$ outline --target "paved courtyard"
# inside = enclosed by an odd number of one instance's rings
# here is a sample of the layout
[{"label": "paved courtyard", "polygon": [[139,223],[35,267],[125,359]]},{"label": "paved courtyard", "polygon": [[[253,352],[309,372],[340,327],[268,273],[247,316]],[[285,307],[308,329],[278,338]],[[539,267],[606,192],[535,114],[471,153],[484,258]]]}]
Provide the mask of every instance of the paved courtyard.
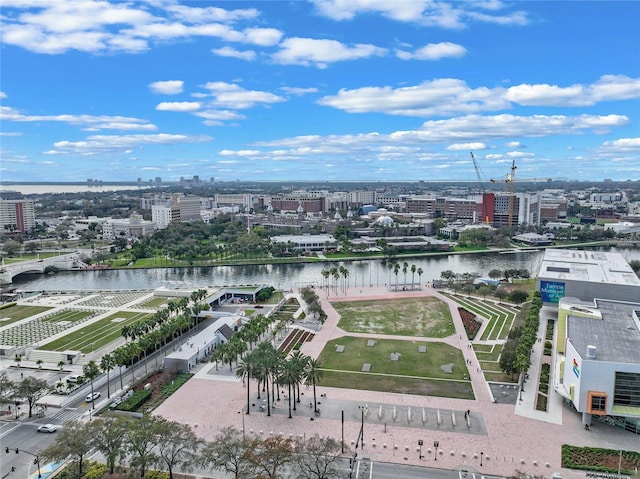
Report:
[{"label": "paved courtyard", "polygon": [[[515,401],[516,390],[508,390],[509,402],[494,401],[494,397],[480,370],[473,349],[469,349],[457,306],[430,288],[415,292],[390,292],[383,288],[348,289],[347,294],[327,297],[324,291],[317,290],[328,318],[313,340],[304,344],[301,349],[304,354],[317,358],[327,341],[347,334],[337,326],[339,318],[330,302],[335,300],[380,299],[435,295],[449,304],[457,333],[444,339],[417,338],[421,341],[443,341],[460,349],[471,362],[468,368],[476,399],[464,400],[337,388],[316,387],[321,414],[317,417],[308,403],[313,400],[313,389],[306,388],[292,420],[288,418],[288,400],[282,392],[269,418],[257,398],[255,380],[250,383],[251,401],[249,415],[243,413],[247,400],[246,387],[226,366],[199,365],[195,376],[156,410],[156,414],[191,425],[200,437],[212,440],[221,428],[228,426],[244,429],[247,434],[265,437],[272,435],[303,438],[313,435],[328,436],[342,440],[341,418],[344,411],[344,446],[352,451],[364,416],[364,456],[376,461],[435,466],[450,469],[459,468],[499,475],[512,475],[516,469],[549,477],[554,472],[561,472],[564,478],[584,478],[586,473],[561,468],[561,444],[632,450],[640,450],[639,437],[595,422],[588,432],[582,428],[580,415],[564,404],[557,394],[550,395],[548,412],[535,411],[535,385],[526,385],[523,393]],[[543,345],[537,344],[532,359],[531,378],[537,377]],[[418,440],[424,440],[423,459],[419,459]],[[433,441],[439,441],[437,462],[434,455]],[[376,335],[349,333],[350,336],[381,337]],[[469,422],[465,421],[465,411],[470,411]]]}]

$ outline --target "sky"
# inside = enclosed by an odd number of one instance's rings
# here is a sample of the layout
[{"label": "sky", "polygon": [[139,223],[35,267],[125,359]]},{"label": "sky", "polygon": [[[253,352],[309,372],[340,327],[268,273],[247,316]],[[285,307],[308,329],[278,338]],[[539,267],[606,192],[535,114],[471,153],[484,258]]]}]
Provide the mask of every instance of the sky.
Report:
[{"label": "sky", "polygon": [[640,1],[462,1],[406,0],[214,1],[2,0],[0,13],[0,181],[145,181],[159,177],[168,182],[195,176],[223,181],[290,181],[294,180],[363,181],[507,180],[515,164],[515,180],[550,178],[577,180],[640,180]]}]

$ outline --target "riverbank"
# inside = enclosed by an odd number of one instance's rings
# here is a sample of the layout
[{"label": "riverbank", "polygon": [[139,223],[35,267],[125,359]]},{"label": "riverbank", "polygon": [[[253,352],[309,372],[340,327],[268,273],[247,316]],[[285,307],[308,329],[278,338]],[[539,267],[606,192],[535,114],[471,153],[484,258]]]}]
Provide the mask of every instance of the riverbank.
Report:
[{"label": "riverbank", "polygon": [[[168,260],[164,258],[158,258],[157,262],[151,263],[146,257],[132,263],[124,261],[121,265],[109,263],[101,264],[99,269],[143,269],[233,266],[263,265],[326,263],[377,261],[402,262],[406,260],[443,257],[455,255],[498,253],[536,252],[550,248],[578,248],[616,247],[621,242],[617,241],[596,241],[598,242],[574,243],[563,245],[541,246],[514,246],[507,248],[490,248],[456,251],[442,251],[412,252],[404,254],[397,254],[390,256],[382,254],[343,255],[321,254],[314,256],[301,256],[282,258],[262,258],[234,260],[230,259],[199,261]],[[640,249],[640,242],[631,242],[632,247]]]}]

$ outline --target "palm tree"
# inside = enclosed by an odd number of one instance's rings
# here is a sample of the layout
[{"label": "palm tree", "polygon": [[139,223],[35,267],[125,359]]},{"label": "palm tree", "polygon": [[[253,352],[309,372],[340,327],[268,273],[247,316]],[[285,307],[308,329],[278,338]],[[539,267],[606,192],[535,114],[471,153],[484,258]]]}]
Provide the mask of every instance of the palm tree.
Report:
[{"label": "palm tree", "polygon": [[62,360],[60,360],[57,364],[58,367],[60,371],[62,371],[65,364],[66,363]]},{"label": "palm tree", "polygon": [[421,288],[421,277],[423,273],[423,272],[422,268],[418,268],[417,271],[417,273],[419,277],[419,285]]},{"label": "palm tree", "polygon": [[247,392],[247,398],[246,415],[250,414],[250,381],[253,377],[253,373],[256,366],[257,360],[257,355],[252,351],[244,356],[238,363],[236,369],[236,377],[242,378],[243,382],[246,380]]},{"label": "palm tree", "polygon": [[[294,384],[294,396],[297,396],[295,402],[300,403],[300,384],[303,380],[304,372],[308,358],[297,349],[292,355],[289,361],[293,363],[296,376],[296,380]],[[294,402],[294,411],[296,408]],[[297,389],[297,395],[295,394]]]},{"label": "palm tree", "polygon": [[[286,361],[281,375],[280,380],[281,384],[287,385],[288,389],[289,418],[292,418],[292,404],[291,400],[292,392],[291,388],[297,379],[297,375],[296,366],[292,361]],[[294,407],[295,409],[295,402]]]},{"label": "palm tree", "polygon": [[107,385],[108,389],[107,398],[110,398],[110,383],[109,376],[110,370],[114,368],[116,364],[115,357],[111,352],[102,356],[100,364],[100,368],[102,371],[107,373]]},{"label": "palm tree", "polygon": [[[91,390],[91,395],[93,398],[94,390],[93,383],[94,379],[100,375],[100,370],[96,362],[92,360],[83,366],[83,376],[90,380]],[[95,402],[93,399],[91,409],[95,409]]]},{"label": "palm tree", "polygon": [[38,359],[36,362],[37,365],[39,369],[41,369],[44,362],[42,359]]},{"label": "palm tree", "polygon": [[314,412],[317,413],[318,411],[317,407],[316,392],[316,384],[319,383],[323,376],[323,372],[320,368],[320,362],[316,359],[311,358],[309,357],[306,363],[306,367],[304,373],[305,384],[309,385],[310,383],[313,387],[314,407]]},{"label": "palm tree", "polygon": [[412,273],[412,291],[414,288],[414,283],[415,275],[417,268],[415,264],[412,264],[410,269]]},{"label": "palm tree", "polygon": [[398,287],[398,275],[400,270],[400,266],[399,263],[394,263],[393,267],[393,271],[395,275],[396,279],[396,291]]},{"label": "palm tree", "polygon": [[406,262],[404,262],[402,268],[402,269],[404,276],[404,285],[406,288],[406,277],[408,269],[408,263]]}]

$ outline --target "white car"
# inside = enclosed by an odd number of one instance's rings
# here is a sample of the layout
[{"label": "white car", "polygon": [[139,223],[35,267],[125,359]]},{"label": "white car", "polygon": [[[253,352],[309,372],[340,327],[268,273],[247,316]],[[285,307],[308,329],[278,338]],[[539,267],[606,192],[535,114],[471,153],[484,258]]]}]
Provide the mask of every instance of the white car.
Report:
[{"label": "white car", "polygon": [[57,429],[57,425],[51,424],[43,424],[45,425],[40,425],[37,429],[38,432],[48,433],[52,433],[56,431]]},{"label": "white car", "polygon": [[101,396],[101,393],[99,392],[95,392],[93,393],[88,395],[85,399],[86,402],[91,402],[97,399]]}]

